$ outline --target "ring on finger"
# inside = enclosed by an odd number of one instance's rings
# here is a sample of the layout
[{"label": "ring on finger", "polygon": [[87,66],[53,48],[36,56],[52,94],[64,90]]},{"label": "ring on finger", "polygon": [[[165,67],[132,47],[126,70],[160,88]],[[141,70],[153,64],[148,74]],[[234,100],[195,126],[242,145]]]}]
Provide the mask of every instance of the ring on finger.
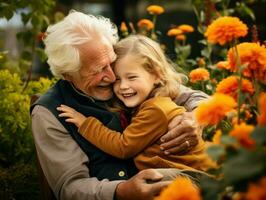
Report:
[{"label": "ring on finger", "polygon": [[185,142],[188,148],[190,147],[190,144],[188,140],[186,141]]}]

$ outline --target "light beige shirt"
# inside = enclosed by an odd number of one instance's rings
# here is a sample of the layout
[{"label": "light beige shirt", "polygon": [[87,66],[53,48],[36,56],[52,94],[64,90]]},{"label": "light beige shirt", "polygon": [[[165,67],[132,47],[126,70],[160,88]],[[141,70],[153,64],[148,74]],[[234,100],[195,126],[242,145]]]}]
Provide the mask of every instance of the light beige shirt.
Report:
[{"label": "light beige shirt", "polygon": [[100,181],[97,178],[89,176],[89,170],[85,164],[88,160],[86,155],[72,138],[68,132],[49,110],[41,106],[37,106],[33,109],[32,116],[32,130],[35,142],[35,144],[39,160],[45,176],[57,199],[66,200],[113,200],[114,193],[117,185],[120,181],[108,181],[107,179]]},{"label": "light beige shirt", "polygon": [[[57,198],[61,200],[113,200],[114,195],[117,185],[120,181],[97,180],[97,178],[89,176],[89,170],[85,164],[88,160],[88,158],[78,145],[72,138],[68,132],[49,110],[41,106],[36,105],[32,112],[32,130],[35,142],[36,149],[41,166],[49,184]],[[199,91],[195,91],[183,86],[181,86],[179,95],[176,101],[178,105],[184,105],[188,111],[194,109],[199,101],[208,97],[208,96]]]}]

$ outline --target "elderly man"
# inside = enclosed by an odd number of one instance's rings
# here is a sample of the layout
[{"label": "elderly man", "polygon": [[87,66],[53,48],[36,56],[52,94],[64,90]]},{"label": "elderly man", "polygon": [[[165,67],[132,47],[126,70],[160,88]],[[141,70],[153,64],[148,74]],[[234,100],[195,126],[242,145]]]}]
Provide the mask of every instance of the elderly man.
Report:
[{"label": "elderly man", "polygon": [[[48,57],[48,63],[53,74],[61,79],[51,88],[31,107],[32,127],[36,148],[40,163],[49,184],[57,198],[67,200],[71,199],[76,200],[111,200],[115,199],[122,200],[141,199],[152,200],[169,182],[161,180],[163,175],[152,169],[144,170],[138,173],[131,160],[119,160],[102,152],[79,135],[76,127],[60,118],[56,109],[61,103],[72,107],[85,115],[91,115],[96,117],[108,127],[118,131],[122,131],[119,114],[110,112],[105,104],[113,97],[112,84],[116,79],[111,64],[117,58],[112,48],[118,39],[116,27],[107,18],[86,15],[82,13],[73,11],[60,22],[48,28],[45,43],[45,51]],[[166,154],[179,152],[188,147],[192,148],[197,142],[195,128],[187,123],[192,121],[188,114],[174,120],[169,126],[171,130],[162,138],[162,150],[165,150]],[[206,98],[204,94],[196,92],[184,87],[180,95],[177,99],[178,104],[184,104],[188,110],[192,110],[199,100]],[[178,137],[181,132],[182,136]]]}]

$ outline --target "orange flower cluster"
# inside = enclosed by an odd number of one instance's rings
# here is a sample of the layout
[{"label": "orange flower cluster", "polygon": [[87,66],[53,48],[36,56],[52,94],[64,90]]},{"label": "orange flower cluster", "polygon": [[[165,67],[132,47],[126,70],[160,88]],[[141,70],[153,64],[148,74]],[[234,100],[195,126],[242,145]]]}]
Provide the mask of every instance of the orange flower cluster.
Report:
[{"label": "orange flower cluster", "polygon": [[160,6],[156,5],[152,5],[147,7],[147,11],[152,15],[159,15],[163,13],[164,13],[164,8]]},{"label": "orange flower cluster", "polygon": [[213,43],[220,43],[218,44],[223,45],[226,43],[230,42],[235,39],[246,36],[248,32],[248,29],[246,25],[236,17],[225,16],[219,18],[214,21],[208,26],[206,31],[204,35],[207,37],[208,42]]},{"label": "orange flower cluster", "polygon": [[[236,76],[229,76],[218,83],[216,90],[217,93],[221,93],[226,94],[233,97],[233,98],[237,99],[237,94],[238,86],[238,79],[240,79]],[[242,79],[241,87],[241,91],[244,93],[249,93],[247,94],[253,95],[254,93],[254,88],[252,84],[249,80],[245,79]]]},{"label": "orange flower cluster", "polygon": [[192,26],[185,24],[181,24],[183,25],[178,26],[178,29],[182,31],[184,33],[189,33],[194,32],[194,28]]},{"label": "orange flower cluster", "polygon": [[201,200],[199,189],[191,182],[191,180],[185,177],[178,177],[164,190],[163,190],[159,196],[154,199],[156,200]]},{"label": "orange flower cluster", "polygon": [[189,74],[190,81],[193,83],[200,81],[208,80],[210,79],[210,75],[209,71],[204,68],[198,68],[193,70],[189,73]]},{"label": "orange flower cluster", "polygon": [[[237,49],[240,62],[241,65],[246,64],[248,66],[244,69],[243,74],[244,76],[249,77],[256,78],[266,83],[266,48],[256,43],[250,43],[246,42],[240,44],[236,46]],[[235,54],[234,49],[231,48],[228,52],[227,56],[228,58],[229,64],[231,67],[231,71],[235,72],[239,66],[237,66],[237,58]]]},{"label": "orange flower cluster", "polygon": [[182,34],[183,35],[178,35],[174,38],[177,40],[182,41],[186,40],[186,36]]},{"label": "orange flower cluster", "polygon": [[229,132],[229,136],[230,135],[238,140],[239,143],[244,147],[248,149],[254,148],[255,142],[252,138],[249,137],[251,133],[254,129],[254,126],[252,125],[248,125],[244,123],[240,123],[242,124],[238,124],[234,125],[233,129]]},{"label": "orange flower cluster", "polygon": [[206,125],[215,125],[221,121],[226,115],[228,113],[234,110],[234,109],[237,105],[236,101],[231,97],[227,95],[219,93],[215,93],[210,99],[199,104],[198,108],[196,110],[196,119],[198,120],[199,124]]},{"label": "orange flower cluster", "polygon": [[127,32],[128,30],[128,29],[125,22],[122,22],[120,26],[121,33],[122,32]]},{"label": "orange flower cluster", "polygon": [[262,93],[259,98],[258,105],[258,107],[260,114],[257,119],[259,125],[262,125],[266,126],[266,93]]},{"label": "orange flower cluster", "polygon": [[262,177],[260,181],[258,182],[260,183],[255,184],[253,183],[249,184],[248,190],[246,194],[246,198],[244,199],[249,200],[262,200],[266,199],[266,177]]},{"label": "orange flower cluster", "polygon": [[221,69],[223,69],[230,70],[230,66],[228,61],[221,61],[217,63],[216,66]]},{"label": "orange flower cluster", "polygon": [[167,33],[167,35],[171,37],[172,36],[176,36],[184,33],[183,32],[183,31],[179,29],[175,28],[170,29]]},{"label": "orange flower cluster", "polygon": [[175,28],[170,29],[167,33],[168,36],[172,37],[172,36],[176,38],[174,39],[181,41],[186,40],[186,36],[183,34],[188,33],[190,33],[194,31],[194,28],[192,26],[185,24],[183,24]]},{"label": "orange flower cluster", "polygon": [[139,28],[144,28],[148,30],[150,30],[154,28],[154,26],[153,22],[148,19],[142,19],[140,20],[139,20],[137,24]]}]

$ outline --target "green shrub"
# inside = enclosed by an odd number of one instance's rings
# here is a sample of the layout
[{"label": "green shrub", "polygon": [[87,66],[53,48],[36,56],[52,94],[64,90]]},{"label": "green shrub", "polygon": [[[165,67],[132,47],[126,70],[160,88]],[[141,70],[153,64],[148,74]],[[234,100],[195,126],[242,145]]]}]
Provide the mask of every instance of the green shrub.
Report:
[{"label": "green shrub", "polygon": [[[17,74],[12,74],[7,70],[0,70],[0,116],[0,200],[2,195],[10,195],[5,197],[7,199],[23,199],[22,196],[27,196],[24,198],[30,199],[27,193],[30,190],[33,196],[37,192],[36,188],[38,188],[36,180],[37,179],[37,175],[35,167],[35,149],[31,131],[31,127],[29,110],[30,104],[30,99],[33,94],[45,92],[53,83],[55,81],[43,78],[37,81],[30,81],[26,89],[23,90],[24,86],[22,81]],[[35,189],[35,193],[31,190]]]}]

